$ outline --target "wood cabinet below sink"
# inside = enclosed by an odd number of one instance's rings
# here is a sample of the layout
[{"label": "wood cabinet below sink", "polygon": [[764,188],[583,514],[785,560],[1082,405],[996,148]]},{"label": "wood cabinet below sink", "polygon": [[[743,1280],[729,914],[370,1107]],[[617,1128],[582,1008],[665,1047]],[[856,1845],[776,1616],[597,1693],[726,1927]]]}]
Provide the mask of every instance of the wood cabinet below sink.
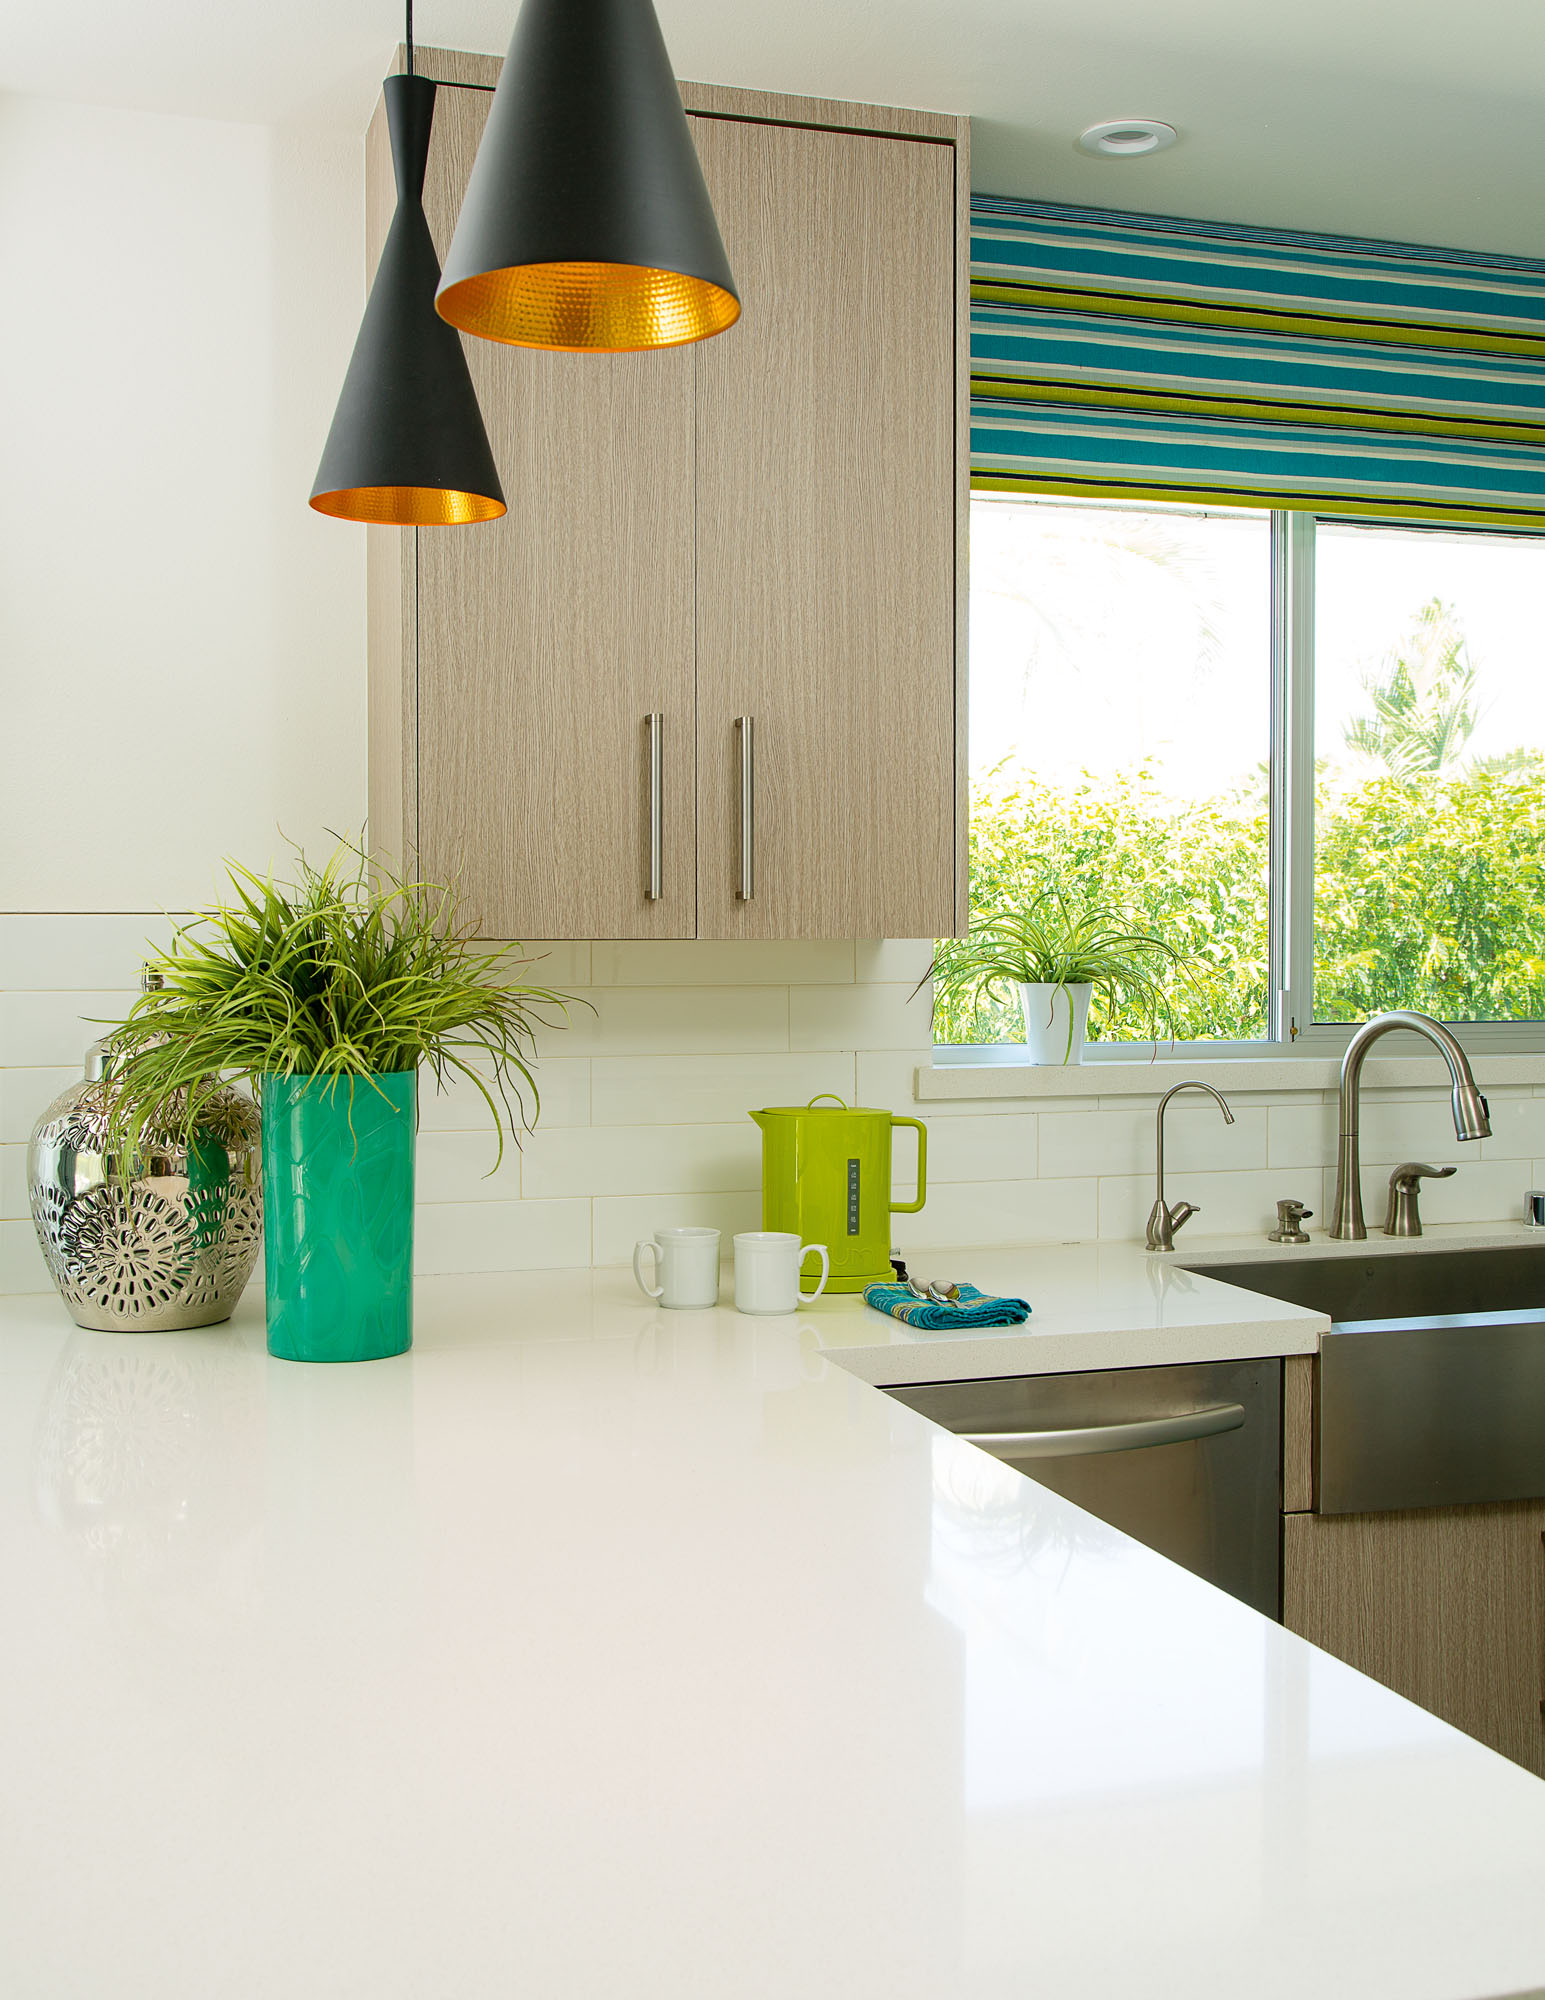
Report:
[{"label": "wood cabinet below sink", "polygon": [[1296,1356],[1287,1362],[1284,1402],[1284,1500],[1290,1509],[1283,1517],[1283,1621],[1285,1626],[1527,1768],[1545,1776],[1545,1500],[1393,1512],[1330,1515],[1312,1512],[1311,1406],[1314,1360]]}]

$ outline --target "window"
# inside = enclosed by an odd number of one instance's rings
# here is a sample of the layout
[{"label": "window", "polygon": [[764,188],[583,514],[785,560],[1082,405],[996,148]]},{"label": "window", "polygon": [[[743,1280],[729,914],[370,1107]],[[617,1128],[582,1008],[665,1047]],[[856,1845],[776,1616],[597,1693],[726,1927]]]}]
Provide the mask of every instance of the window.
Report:
[{"label": "window", "polygon": [[1545,1019],[1545,643],[1539,612],[1545,600],[1545,539],[1320,524],[1315,535],[1315,870],[1313,1018],[1322,1022],[1357,1021],[1387,1005],[1413,1007],[1456,1023]]},{"label": "window", "polygon": [[[1545,993],[1545,634],[1545,536],[1356,524],[1261,508],[1225,511],[980,494],[972,500],[971,597],[972,908],[981,915],[1051,880],[1176,942],[1203,977],[1165,976],[1177,1041],[1205,1053],[1275,1042],[1324,1053],[1382,1007],[1413,1006],[1515,1046],[1544,1046]],[[1023,1033],[1007,1005],[940,1007],[934,1034],[966,1059],[1012,1058]],[[1103,1018],[1095,1011],[1090,1055],[1121,1055],[1148,1038],[1147,1022]]]}]

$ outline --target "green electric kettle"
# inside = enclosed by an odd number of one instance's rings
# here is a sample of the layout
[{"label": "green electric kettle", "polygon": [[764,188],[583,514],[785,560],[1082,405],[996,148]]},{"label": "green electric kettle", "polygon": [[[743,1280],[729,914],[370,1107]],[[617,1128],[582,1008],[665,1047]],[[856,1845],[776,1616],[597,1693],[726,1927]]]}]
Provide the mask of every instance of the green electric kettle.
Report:
[{"label": "green electric kettle", "polygon": [[[879,1110],[852,1107],[826,1092],[803,1107],[774,1107],[749,1113],[763,1133],[763,1230],[795,1232],[804,1242],[826,1244],[830,1257],[829,1290],[855,1292],[892,1278],[890,1216],[921,1209],[925,1201],[927,1132],[921,1121]],[[912,1126],[918,1134],[917,1198],[898,1203],[891,1198],[892,1129],[898,1125]]]}]

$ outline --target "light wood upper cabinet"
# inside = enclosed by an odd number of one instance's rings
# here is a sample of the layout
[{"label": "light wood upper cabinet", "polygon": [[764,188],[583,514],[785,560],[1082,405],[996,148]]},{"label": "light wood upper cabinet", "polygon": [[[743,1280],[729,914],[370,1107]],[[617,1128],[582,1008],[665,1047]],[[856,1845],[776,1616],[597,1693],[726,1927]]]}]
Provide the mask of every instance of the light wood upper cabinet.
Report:
[{"label": "light wood upper cabinet", "polygon": [[[692,359],[685,351],[606,357],[518,352],[473,339],[465,344],[510,511],[481,529],[418,531],[418,865],[432,880],[456,880],[490,934],[526,937],[689,937],[695,933]],[[445,89],[438,100],[425,202],[443,255],[489,103],[488,92]],[[662,895],[649,901],[650,774],[644,717],[662,717]]]},{"label": "light wood upper cabinet", "polygon": [[[523,938],[926,936],[953,931],[963,905],[961,526],[965,493],[964,123],[923,114],[684,86],[694,132],[746,309],[736,328],[700,345],[644,355],[548,355],[469,340],[468,355],[510,509],[502,521],[474,528],[370,531],[372,844],[435,879],[454,879],[489,935]],[[439,90],[425,205],[443,258],[485,118],[496,63],[425,51],[425,73],[466,79]],[[739,716],[755,718],[755,894],[743,896]],[[370,140],[371,232],[378,237],[391,210],[379,115]],[[661,716],[661,785],[653,816],[646,717]],[[659,826],[660,896],[649,897],[652,826]]]},{"label": "light wood upper cabinet", "polygon": [[[699,914],[704,937],[927,936],[953,929],[955,876],[954,557],[954,150],[937,142],[698,118],[693,131],[745,308],[732,334],[704,344],[697,354]],[[736,717],[755,718],[755,895],[740,896],[741,776]]]}]

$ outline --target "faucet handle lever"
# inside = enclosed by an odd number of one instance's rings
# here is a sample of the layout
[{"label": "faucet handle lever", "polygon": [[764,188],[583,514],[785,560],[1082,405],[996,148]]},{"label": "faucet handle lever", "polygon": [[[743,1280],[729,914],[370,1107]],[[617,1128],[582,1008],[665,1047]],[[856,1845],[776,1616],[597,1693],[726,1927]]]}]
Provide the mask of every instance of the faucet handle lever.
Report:
[{"label": "faucet handle lever", "polygon": [[1458,1171],[1453,1166],[1437,1167],[1415,1162],[1406,1162],[1396,1167],[1390,1175],[1388,1203],[1384,1231],[1385,1236],[1406,1238],[1418,1237],[1423,1233],[1418,1204],[1420,1182],[1424,1178],[1450,1178]]}]

